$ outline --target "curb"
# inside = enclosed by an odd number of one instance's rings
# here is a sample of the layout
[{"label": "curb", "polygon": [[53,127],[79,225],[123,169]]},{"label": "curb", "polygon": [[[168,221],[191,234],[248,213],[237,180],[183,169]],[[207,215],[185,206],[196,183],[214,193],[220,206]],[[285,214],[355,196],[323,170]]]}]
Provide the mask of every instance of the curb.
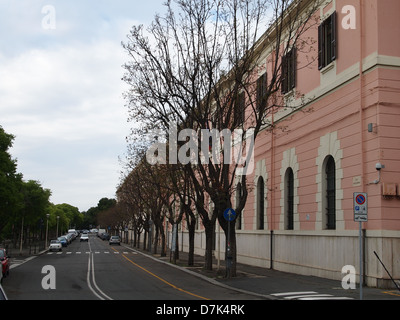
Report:
[{"label": "curb", "polygon": [[22,261],[19,263],[12,263],[10,266],[10,270],[18,267],[27,262],[32,260],[48,251],[48,249],[46,249],[40,252],[35,255],[30,256],[26,258]]}]

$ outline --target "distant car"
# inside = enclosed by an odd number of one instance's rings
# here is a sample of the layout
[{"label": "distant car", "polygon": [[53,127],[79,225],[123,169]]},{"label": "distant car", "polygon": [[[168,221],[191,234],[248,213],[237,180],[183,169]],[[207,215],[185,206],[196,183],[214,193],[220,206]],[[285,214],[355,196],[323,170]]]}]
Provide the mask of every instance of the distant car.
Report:
[{"label": "distant car", "polygon": [[9,274],[10,261],[9,260],[10,257],[7,254],[7,253],[6,249],[4,249],[0,248],[0,259],[2,270],[2,275],[4,278],[8,276]]},{"label": "distant car", "polygon": [[66,237],[64,236],[60,236],[62,237],[58,237],[57,241],[58,239],[61,243],[63,248],[64,247],[67,247],[68,245],[68,241]]},{"label": "distant car", "polygon": [[83,233],[82,235],[81,233],[80,242],[84,241],[88,241],[89,239],[88,234],[87,233]]},{"label": "distant car", "polygon": [[72,235],[71,234],[67,234],[62,237],[65,237],[67,240],[68,244],[70,244],[72,241]]},{"label": "distant car", "polygon": [[58,240],[51,240],[50,243],[49,247],[49,251],[62,251],[62,245],[60,241]]},{"label": "distant car", "polygon": [[71,238],[71,241],[75,240],[77,236],[75,232],[68,232],[68,234]]},{"label": "distant car", "polygon": [[112,245],[112,244],[116,244],[120,245],[120,237],[118,236],[111,236],[109,240],[109,244]]},{"label": "distant car", "polygon": [[103,232],[100,236],[101,239],[104,240],[109,240],[110,239],[110,235],[109,234],[105,232],[104,234]]}]

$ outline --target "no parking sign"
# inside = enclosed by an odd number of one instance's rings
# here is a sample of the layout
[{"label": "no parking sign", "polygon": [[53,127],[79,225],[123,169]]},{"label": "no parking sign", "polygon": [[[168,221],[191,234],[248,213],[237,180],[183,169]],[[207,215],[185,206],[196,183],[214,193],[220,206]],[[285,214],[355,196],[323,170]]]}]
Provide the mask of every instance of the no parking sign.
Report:
[{"label": "no parking sign", "polygon": [[367,212],[368,214],[367,197],[367,193],[357,193],[357,192],[353,194],[354,200],[354,221],[359,222],[363,222],[368,221],[368,217]]}]

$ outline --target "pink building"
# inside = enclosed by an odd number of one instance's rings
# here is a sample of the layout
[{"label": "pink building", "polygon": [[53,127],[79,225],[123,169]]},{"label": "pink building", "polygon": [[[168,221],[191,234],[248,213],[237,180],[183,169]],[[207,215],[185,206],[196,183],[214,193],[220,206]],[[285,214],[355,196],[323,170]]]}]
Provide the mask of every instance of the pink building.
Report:
[{"label": "pink building", "polygon": [[[327,0],[315,14],[321,22],[303,36],[315,39],[315,46],[309,50],[297,50],[290,59],[295,59],[295,72],[289,72],[283,95],[291,107],[275,113],[270,120],[274,124],[264,130],[256,140],[254,174],[247,179],[254,183],[241,219],[237,225],[237,258],[239,262],[296,273],[342,280],[341,267],[352,264],[359,273],[359,223],[354,221],[353,192],[364,192],[368,194],[368,221],[362,223],[365,282],[371,286],[390,286],[389,277],[374,255],[375,250],[395,279],[400,279],[400,24],[400,0]],[[196,252],[203,252],[204,238],[199,230],[196,239]],[[224,250],[222,231],[215,250]],[[257,64],[267,67],[268,54]],[[377,162],[384,166],[379,172],[376,168]],[[298,94],[304,95],[302,107]]]}]

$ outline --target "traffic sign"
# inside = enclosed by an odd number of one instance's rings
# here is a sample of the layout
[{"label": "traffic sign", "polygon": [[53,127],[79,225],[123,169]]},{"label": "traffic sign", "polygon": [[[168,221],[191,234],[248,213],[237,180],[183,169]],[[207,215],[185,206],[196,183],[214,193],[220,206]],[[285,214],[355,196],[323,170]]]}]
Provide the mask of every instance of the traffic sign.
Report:
[{"label": "traffic sign", "polygon": [[354,204],[354,221],[359,222],[363,222],[368,221],[368,216],[367,193],[359,193],[357,192],[353,194]]},{"label": "traffic sign", "polygon": [[236,212],[231,208],[229,208],[224,211],[223,215],[225,219],[225,220],[229,221],[233,221],[234,220],[236,216]]}]

